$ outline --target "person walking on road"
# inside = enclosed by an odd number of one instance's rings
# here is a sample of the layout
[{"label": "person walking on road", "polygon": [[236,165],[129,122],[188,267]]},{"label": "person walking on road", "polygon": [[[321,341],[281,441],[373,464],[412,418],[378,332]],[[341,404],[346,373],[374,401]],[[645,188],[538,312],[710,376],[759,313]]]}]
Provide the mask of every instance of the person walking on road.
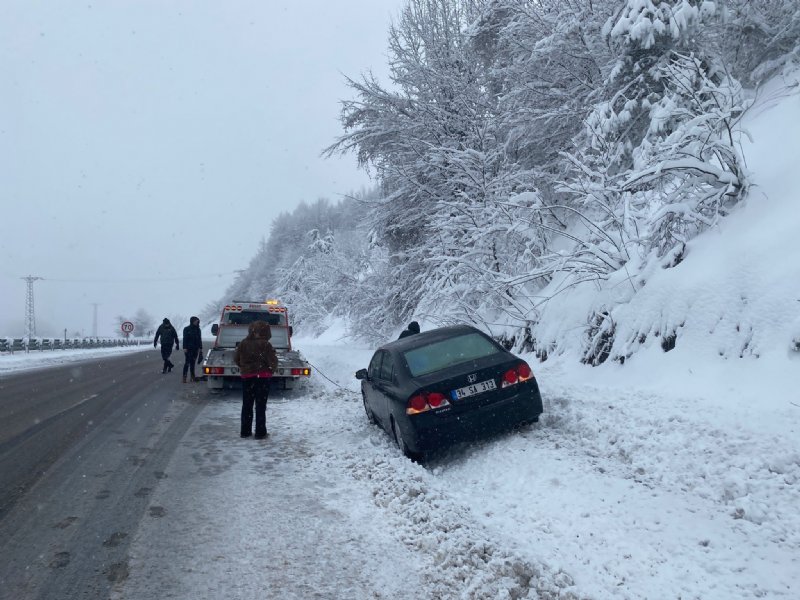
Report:
[{"label": "person walking on road", "polygon": [[161,325],[157,329],[154,340],[154,347],[156,347],[160,337],[161,349],[161,355],[164,362],[163,367],[162,374],[172,370],[174,365],[169,359],[172,352],[172,345],[174,344],[176,350],[180,350],[177,332],[168,319],[164,318]]},{"label": "person walking on road", "polygon": [[190,319],[190,324],[183,329],[183,347],[185,358],[185,363],[183,367],[183,383],[187,383],[187,373],[191,371],[191,382],[197,381],[195,373],[195,364],[202,362],[202,342],[201,331],[199,325],[200,321],[198,317],[192,316]]},{"label": "person walking on road", "polygon": [[255,439],[262,439],[267,436],[266,421],[266,407],[268,398],[270,379],[273,373],[278,366],[278,359],[275,350],[269,341],[271,337],[271,330],[268,323],[259,320],[250,324],[246,338],[240,342],[235,351],[234,358],[235,365],[239,365],[242,385],[241,437],[249,437],[253,435],[252,429],[255,404]]}]

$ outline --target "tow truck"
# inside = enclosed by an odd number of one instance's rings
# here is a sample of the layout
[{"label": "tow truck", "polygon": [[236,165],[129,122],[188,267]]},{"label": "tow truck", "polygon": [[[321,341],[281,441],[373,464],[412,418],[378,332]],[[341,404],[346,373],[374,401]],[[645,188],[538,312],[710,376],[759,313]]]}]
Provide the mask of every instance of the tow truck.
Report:
[{"label": "tow truck", "polygon": [[220,390],[227,386],[231,387],[240,381],[239,367],[234,363],[234,355],[236,347],[247,335],[249,326],[254,321],[261,320],[270,324],[271,334],[270,342],[275,349],[279,362],[278,367],[273,373],[272,381],[278,383],[285,389],[292,389],[298,381],[311,375],[310,365],[297,350],[292,349],[291,341],[293,330],[289,322],[288,309],[277,300],[269,299],[264,302],[250,301],[235,301],[223,307],[219,323],[211,325],[211,333],[216,337],[213,347],[208,351],[203,364],[203,370],[210,390]]}]

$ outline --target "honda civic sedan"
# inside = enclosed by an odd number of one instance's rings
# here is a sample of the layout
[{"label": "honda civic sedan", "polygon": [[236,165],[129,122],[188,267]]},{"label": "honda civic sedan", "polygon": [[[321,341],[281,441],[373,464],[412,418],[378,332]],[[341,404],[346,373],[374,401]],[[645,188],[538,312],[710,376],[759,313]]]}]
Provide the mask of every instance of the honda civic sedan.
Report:
[{"label": "honda civic sedan", "polygon": [[420,460],[430,452],[461,441],[467,441],[536,421],[544,410],[537,382],[528,364],[476,328],[464,324],[431,330],[388,343],[377,349],[367,369],[361,369],[354,374],[361,382],[364,409],[370,422],[379,424],[395,441],[406,456]]}]

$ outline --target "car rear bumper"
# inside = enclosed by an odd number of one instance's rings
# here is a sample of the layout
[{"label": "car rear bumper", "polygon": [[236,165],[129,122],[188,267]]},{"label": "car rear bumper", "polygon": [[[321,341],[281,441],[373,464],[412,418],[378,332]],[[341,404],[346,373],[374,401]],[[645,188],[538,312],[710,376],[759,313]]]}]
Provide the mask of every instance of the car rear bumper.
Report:
[{"label": "car rear bumper", "polygon": [[543,411],[543,405],[538,386],[534,380],[519,388],[518,392],[486,405],[473,407],[468,410],[458,411],[454,410],[425,414],[411,415],[400,424],[404,440],[411,451],[418,453],[424,453],[451,445],[455,443],[473,440],[504,431],[519,425],[537,420]]}]

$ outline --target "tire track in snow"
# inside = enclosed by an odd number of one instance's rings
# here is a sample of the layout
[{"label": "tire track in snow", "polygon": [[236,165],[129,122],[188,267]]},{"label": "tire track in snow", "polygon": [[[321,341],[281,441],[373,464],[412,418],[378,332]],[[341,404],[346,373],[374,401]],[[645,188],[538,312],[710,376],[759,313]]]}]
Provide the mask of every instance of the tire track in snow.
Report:
[{"label": "tire track in snow", "polygon": [[383,514],[388,532],[421,558],[422,575],[431,587],[424,593],[429,597],[440,599],[465,599],[526,598],[578,600],[579,596],[572,591],[573,579],[563,571],[553,570],[543,563],[532,561],[505,547],[477,522],[469,506],[453,498],[442,481],[435,474],[403,457],[384,432],[360,419],[341,422],[342,406],[346,406],[348,415],[362,412],[360,399],[356,393],[343,391],[329,392],[318,391],[302,402],[314,404],[300,414],[328,410],[330,414],[322,422],[337,422],[337,431],[315,431],[314,425],[319,422],[319,413],[299,428],[307,437],[305,444],[316,447],[315,459],[320,468],[359,483]]}]

